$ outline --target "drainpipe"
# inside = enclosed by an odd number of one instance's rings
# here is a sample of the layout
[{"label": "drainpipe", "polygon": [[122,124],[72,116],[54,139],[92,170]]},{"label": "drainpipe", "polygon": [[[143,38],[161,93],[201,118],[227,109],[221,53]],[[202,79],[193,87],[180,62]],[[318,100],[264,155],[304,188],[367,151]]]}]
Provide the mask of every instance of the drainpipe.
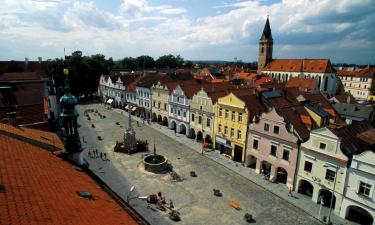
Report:
[{"label": "drainpipe", "polygon": [[296,191],[295,190],[297,180],[297,176],[298,176],[300,159],[301,149],[301,142],[299,138],[297,141],[297,155],[296,166],[294,176],[292,190]]}]

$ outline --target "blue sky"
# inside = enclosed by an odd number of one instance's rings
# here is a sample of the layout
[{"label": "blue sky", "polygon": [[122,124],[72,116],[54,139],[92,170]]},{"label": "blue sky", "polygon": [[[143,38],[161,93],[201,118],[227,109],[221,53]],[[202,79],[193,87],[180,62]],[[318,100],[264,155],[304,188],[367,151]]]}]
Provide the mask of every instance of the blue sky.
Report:
[{"label": "blue sky", "polygon": [[330,58],[332,62],[340,62],[364,64],[375,64],[375,0],[256,0],[247,1],[239,0],[48,0],[1,0],[0,9],[0,60],[22,60],[27,57],[31,60],[36,60],[38,56],[48,59],[63,56],[65,47],[67,55],[76,50],[80,50],[86,55],[99,53],[118,59],[128,56],[134,57],[145,54],[156,58],[165,54],[180,54],[184,59],[199,60],[232,60],[236,57],[247,62],[257,60],[258,42],[268,13],[274,40],[274,58]]}]

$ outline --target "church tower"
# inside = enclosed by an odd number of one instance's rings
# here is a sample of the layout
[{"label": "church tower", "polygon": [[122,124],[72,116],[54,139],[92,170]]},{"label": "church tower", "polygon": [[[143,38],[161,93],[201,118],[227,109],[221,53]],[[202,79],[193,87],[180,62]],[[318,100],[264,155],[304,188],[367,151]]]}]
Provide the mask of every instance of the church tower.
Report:
[{"label": "church tower", "polygon": [[268,62],[272,61],[273,41],[268,15],[267,18],[263,31],[262,35],[259,42],[258,64],[258,66],[257,73],[260,74],[262,70],[266,65]]}]

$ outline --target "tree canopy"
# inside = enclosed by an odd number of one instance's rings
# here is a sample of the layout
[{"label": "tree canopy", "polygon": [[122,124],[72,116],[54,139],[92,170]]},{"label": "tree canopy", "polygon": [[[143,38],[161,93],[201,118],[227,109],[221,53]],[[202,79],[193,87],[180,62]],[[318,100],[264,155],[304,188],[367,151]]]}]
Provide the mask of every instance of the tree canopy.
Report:
[{"label": "tree canopy", "polygon": [[58,58],[50,62],[49,67],[49,72],[54,78],[56,83],[56,87],[63,87],[65,78],[63,73],[63,69],[65,68],[69,69],[69,83],[72,94],[79,96],[83,95],[85,96],[90,96],[97,91],[98,88],[100,75],[104,74],[108,74],[112,67],[113,67],[114,63],[112,58],[106,59],[104,55],[100,54],[93,55],[89,56],[82,56],[82,51],[74,51],[71,56],[68,56],[63,59]]}]

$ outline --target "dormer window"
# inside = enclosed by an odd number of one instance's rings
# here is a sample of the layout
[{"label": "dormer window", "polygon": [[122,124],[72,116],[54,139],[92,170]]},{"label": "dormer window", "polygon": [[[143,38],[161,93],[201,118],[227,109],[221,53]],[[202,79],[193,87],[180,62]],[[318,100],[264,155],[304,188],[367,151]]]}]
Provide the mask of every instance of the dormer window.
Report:
[{"label": "dormer window", "polygon": [[322,150],[326,150],[326,144],[324,143],[320,143],[319,145],[319,149]]}]

